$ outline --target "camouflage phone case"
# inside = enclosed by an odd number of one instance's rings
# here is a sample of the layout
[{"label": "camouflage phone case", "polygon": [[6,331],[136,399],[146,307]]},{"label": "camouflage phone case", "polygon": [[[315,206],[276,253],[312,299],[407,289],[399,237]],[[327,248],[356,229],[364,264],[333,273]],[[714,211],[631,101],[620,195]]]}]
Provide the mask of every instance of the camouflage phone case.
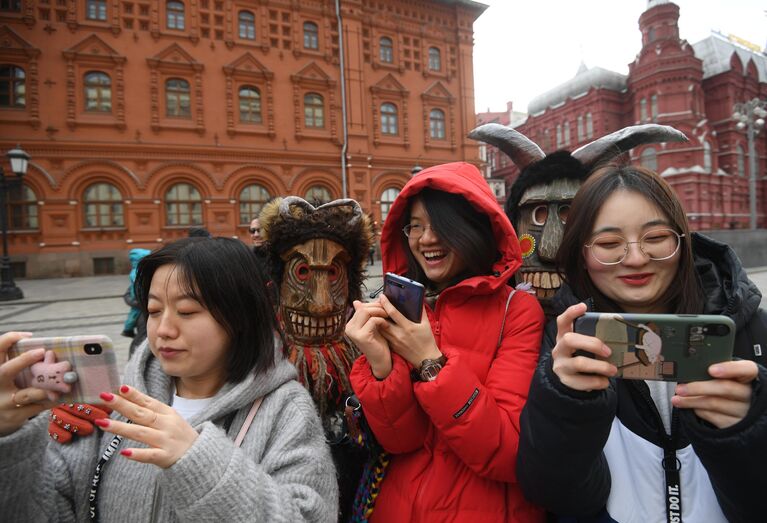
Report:
[{"label": "camouflage phone case", "polygon": [[630,379],[657,380],[685,382],[712,379],[707,370],[711,364],[731,360],[735,336],[735,324],[729,317],[714,315],[634,314],[600,313],[587,313],[575,320],[575,332],[599,338],[612,350],[611,356],[607,359],[619,369],[618,377]]},{"label": "camouflage phone case", "polygon": [[[53,352],[56,362],[68,361],[77,379],[72,385],[71,393],[62,394],[60,401],[67,403],[100,403],[99,393],[104,392],[117,392],[120,385],[120,378],[117,368],[116,357],[111,340],[107,336],[98,335],[22,339],[10,349],[9,356],[13,357],[25,352],[40,348]],[[58,364],[43,361],[30,367],[21,372],[16,380],[19,387],[36,387],[54,391],[58,390],[65,379],[66,372]]]}]

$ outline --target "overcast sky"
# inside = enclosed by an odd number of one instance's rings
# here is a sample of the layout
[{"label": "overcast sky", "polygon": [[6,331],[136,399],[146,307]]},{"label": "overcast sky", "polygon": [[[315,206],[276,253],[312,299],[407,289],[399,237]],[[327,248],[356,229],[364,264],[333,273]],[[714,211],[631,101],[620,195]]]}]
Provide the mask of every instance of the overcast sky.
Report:
[{"label": "overcast sky", "polygon": [[[589,67],[598,66],[624,74],[628,74],[628,65],[640,49],[641,37],[638,27],[639,16],[646,10],[647,0],[477,0],[489,6],[474,24],[474,72],[476,112],[505,110],[507,101],[512,101],[516,110],[526,112],[529,101],[536,96],[573,77],[582,61]],[[705,38],[714,30],[744,38],[763,48],[767,42],[767,0],[674,0],[680,8],[680,36],[693,44]]]}]

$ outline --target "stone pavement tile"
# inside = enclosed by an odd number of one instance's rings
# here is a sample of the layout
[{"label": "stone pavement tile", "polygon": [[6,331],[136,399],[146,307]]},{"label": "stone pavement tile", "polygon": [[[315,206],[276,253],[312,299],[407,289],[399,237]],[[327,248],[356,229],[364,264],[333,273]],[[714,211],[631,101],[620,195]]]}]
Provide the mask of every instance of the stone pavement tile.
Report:
[{"label": "stone pavement tile", "polygon": [[16,281],[16,285],[21,288],[25,298],[14,303],[22,303],[40,301],[72,300],[95,297],[122,296],[127,288],[129,283],[128,274],[122,275],[98,276],[73,278],[27,279]]}]

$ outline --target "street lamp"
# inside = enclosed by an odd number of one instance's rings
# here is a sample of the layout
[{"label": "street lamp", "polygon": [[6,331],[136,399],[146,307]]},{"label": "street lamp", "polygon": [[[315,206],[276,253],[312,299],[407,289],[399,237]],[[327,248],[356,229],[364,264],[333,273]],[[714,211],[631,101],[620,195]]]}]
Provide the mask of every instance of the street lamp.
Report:
[{"label": "street lamp", "polygon": [[2,166],[0,166],[0,227],[2,231],[3,245],[3,251],[0,260],[0,301],[6,301],[24,298],[22,290],[14,284],[8,252],[8,241],[7,222],[9,214],[6,200],[9,188],[15,183],[20,183],[27,170],[29,158],[28,154],[18,146],[8,152],[7,156],[10,161],[12,172],[19,178],[16,180],[6,179]]},{"label": "street lamp", "polygon": [[755,137],[764,126],[767,115],[767,101],[761,100],[755,98],[746,102],[736,103],[733,108],[733,119],[737,122],[736,126],[738,130],[746,130],[748,142],[749,166],[750,173],[749,180],[750,222],[750,229],[757,229],[756,189],[757,173],[757,160],[755,148]]}]

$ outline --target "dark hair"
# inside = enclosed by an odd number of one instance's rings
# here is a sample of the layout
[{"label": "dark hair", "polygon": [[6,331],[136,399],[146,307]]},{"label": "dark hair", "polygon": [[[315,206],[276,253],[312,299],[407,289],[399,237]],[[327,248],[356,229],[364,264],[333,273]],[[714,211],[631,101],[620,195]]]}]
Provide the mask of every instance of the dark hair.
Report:
[{"label": "dark hair", "polygon": [[593,283],[589,275],[582,255],[584,245],[589,241],[597,215],[605,201],[617,190],[630,191],[641,195],[658,207],[678,233],[683,234],[678,270],[674,283],[661,296],[661,303],[667,304],[672,312],[692,314],[702,312],[704,301],[703,290],[695,269],[688,222],[681,204],[671,187],[657,174],[641,167],[631,166],[605,166],[591,175],[578,191],[572,203],[557,257],[558,268],[576,296],[582,299],[594,298],[596,310],[603,312],[620,312],[618,305],[601,293]]},{"label": "dark hair", "polygon": [[140,261],[135,282],[136,295],[143,313],[147,316],[148,296],[153,276],[160,267],[175,264],[178,281],[183,290],[205,307],[226,332],[230,341],[227,366],[227,381],[236,383],[241,381],[251,372],[260,373],[274,365],[274,333],[277,327],[264,282],[255,255],[250,248],[238,240],[221,237],[193,237],[177,240],[146,256]]},{"label": "dark hair", "polygon": [[[410,198],[405,216],[408,224],[413,203],[418,200],[422,201],[427,212],[432,226],[442,242],[465,264],[466,268],[451,284],[473,276],[491,274],[493,265],[499,256],[489,217],[475,209],[463,196],[433,189],[427,188]],[[402,239],[408,262],[408,277],[424,284],[431,283],[409,249],[408,238],[403,235]]]},{"label": "dark hair", "polygon": [[188,231],[188,237],[212,237],[211,233],[204,227],[191,227]]}]

